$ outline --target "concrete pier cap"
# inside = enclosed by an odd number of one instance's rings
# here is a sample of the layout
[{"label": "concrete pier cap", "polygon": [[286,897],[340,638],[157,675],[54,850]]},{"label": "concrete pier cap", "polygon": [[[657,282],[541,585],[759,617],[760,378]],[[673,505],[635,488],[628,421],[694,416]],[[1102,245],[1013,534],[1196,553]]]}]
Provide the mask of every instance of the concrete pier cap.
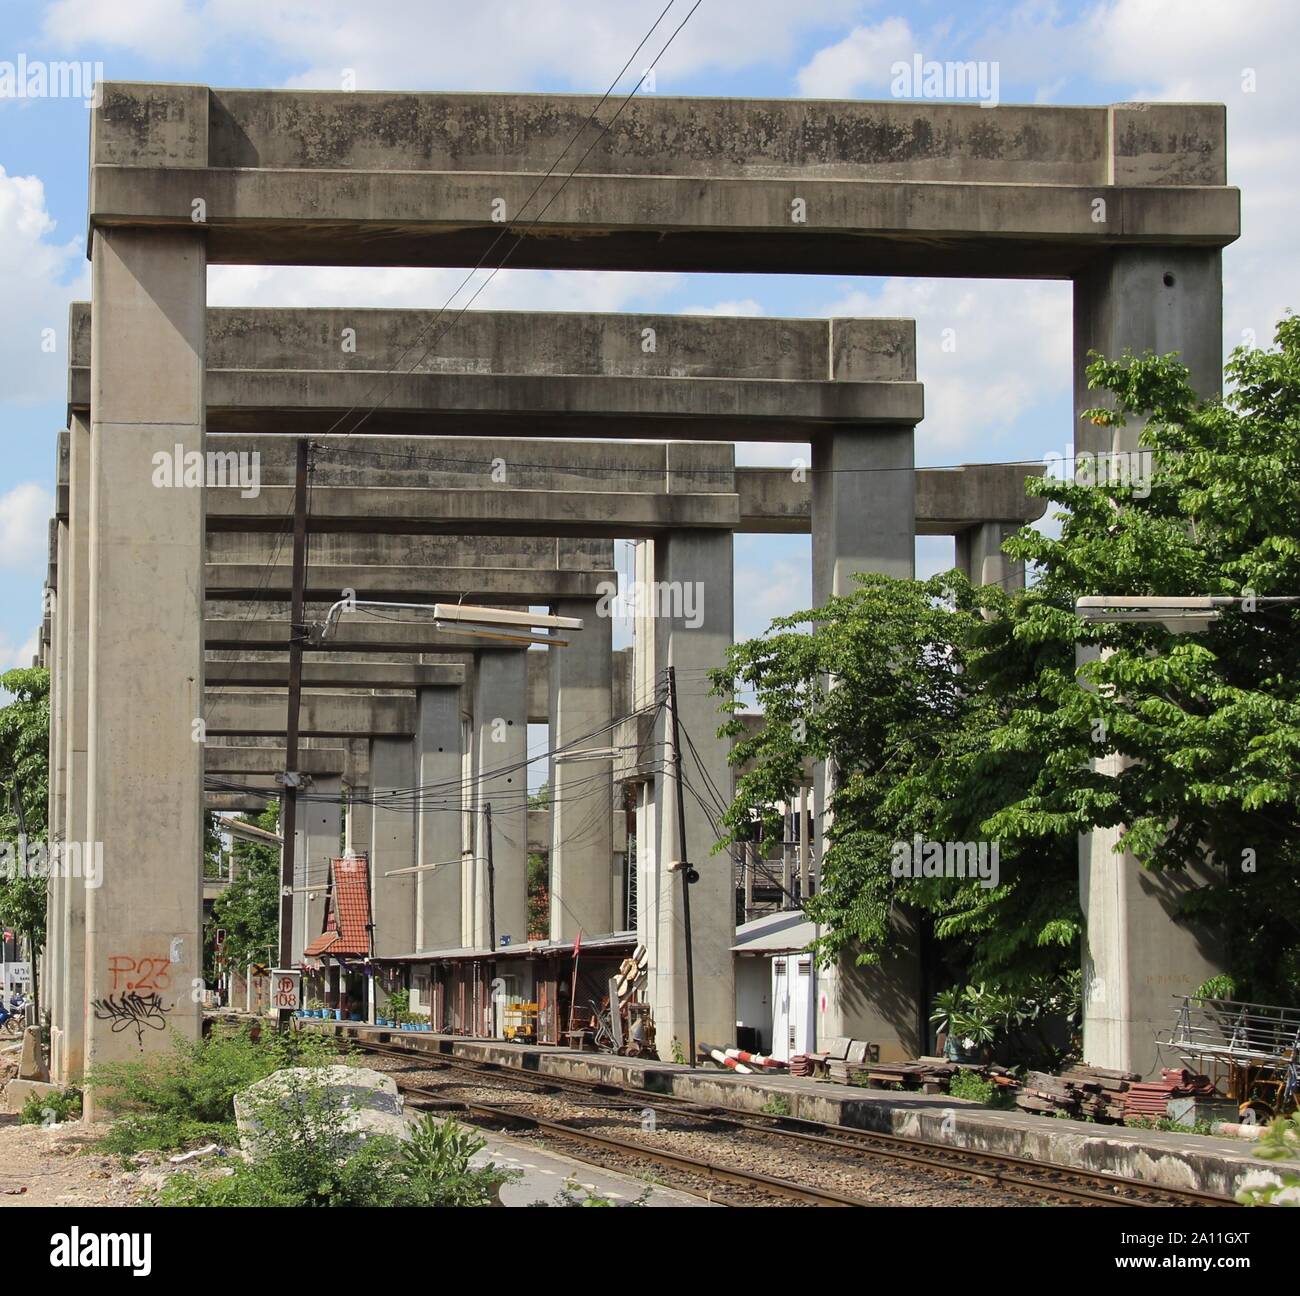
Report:
[{"label": "concrete pier cap", "polygon": [[[92,115],[90,226],[192,224],[201,199],[211,263],[473,264],[500,230],[500,202],[511,221],[522,209],[529,222],[512,263],[530,267],[767,271],[787,268],[797,237],[799,266],[807,273],[1006,275],[1012,259],[1021,274],[1072,276],[1093,250],[1120,241],[1221,247],[1239,234],[1238,193],[1226,185],[1226,113],[1221,105],[1152,103],[1085,106],[644,97],[632,99],[612,122],[591,121],[596,96],[462,93],[353,93],[106,82]],[[576,136],[580,168],[539,214],[524,207],[538,179]],[[1119,200],[1099,223],[1092,201],[1104,190]]]}]

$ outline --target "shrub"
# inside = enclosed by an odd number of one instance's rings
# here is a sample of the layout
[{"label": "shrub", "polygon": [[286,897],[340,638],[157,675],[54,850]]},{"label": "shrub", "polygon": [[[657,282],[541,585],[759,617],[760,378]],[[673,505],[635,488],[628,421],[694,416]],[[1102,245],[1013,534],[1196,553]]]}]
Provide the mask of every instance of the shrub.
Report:
[{"label": "shrub", "polygon": [[144,1150],[174,1150],[202,1141],[233,1139],[234,1093],[276,1071],[287,1067],[329,1065],[340,1059],[332,1040],[306,1032],[268,1032],[256,1041],[247,1027],[233,1031],[214,1030],[209,1037],[195,1042],[174,1035],[172,1054],[154,1054],[138,1061],[102,1064],[89,1070],[86,1083],[105,1090],[105,1104],[118,1118],[100,1146],[126,1156]]},{"label": "shrub", "polygon": [[80,1118],[82,1111],[82,1094],[80,1088],[70,1087],[59,1092],[45,1095],[33,1094],[29,1095],[19,1115],[20,1122],[26,1124],[53,1125]]},{"label": "shrub", "polygon": [[481,1139],[451,1122],[426,1116],[414,1127],[409,1144],[380,1135],[361,1142],[348,1124],[350,1112],[342,1097],[310,1086],[300,1089],[291,1103],[278,1096],[257,1106],[256,1119],[261,1127],[253,1156],[235,1160],[231,1169],[213,1175],[210,1166],[173,1176],[159,1193],[159,1203],[167,1206],[268,1207],[488,1206],[505,1174],[492,1166],[471,1170],[469,1160],[484,1145]]}]

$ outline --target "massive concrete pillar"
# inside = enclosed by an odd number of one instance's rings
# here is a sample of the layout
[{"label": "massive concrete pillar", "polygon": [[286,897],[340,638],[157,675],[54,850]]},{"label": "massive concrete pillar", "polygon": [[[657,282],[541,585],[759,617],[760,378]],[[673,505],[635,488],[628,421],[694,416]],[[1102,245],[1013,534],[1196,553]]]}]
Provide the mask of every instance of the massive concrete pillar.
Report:
[{"label": "massive concrete pillar", "polygon": [[[696,1041],[731,1040],[735,1027],[733,954],[736,900],[729,853],[711,854],[718,839],[711,822],[722,814],[715,797],[728,801],[733,777],[728,763],[729,741],[717,737],[720,699],[710,696],[707,671],[722,664],[733,636],[733,541],[730,533],[683,530],[655,539],[654,580],[659,614],[655,622],[656,662],[661,672],[671,665],[676,671],[684,754],[686,850],[700,880],[691,886]],[[688,1039],[687,998],[681,873],[667,869],[680,855],[676,789],[670,771],[656,776],[654,807],[642,816],[646,830],[655,832],[653,850],[640,852],[638,936],[647,945],[649,988],[661,1056],[670,1056],[673,1039],[685,1047]],[[666,708],[658,717],[656,735],[661,760],[668,757],[671,736]]]},{"label": "massive concrete pillar", "polygon": [[158,465],[203,450],[206,262],[205,233],[200,229],[97,229],[93,235],[92,278],[95,307],[92,327],[91,574],[88,760],[88,837],[103,845],[104,879],[87,902],[87,1065],[171,1050],[170,1030],[196,1039],[200,1028],[201,948],[202,750],[198,725],[203,713],[204,491],[196,488],[154,485]]},{"label": "massive concrete pillar", "polygon": [[312,799],[299,799],[297,811],[297,827],[295,835],[293,960],[295,964],[301,961],[303,949],[324,931],[325,899],[329,876],[329,861],[339,855],[342,829],[342,781],[340,776],[315,775],[308,793]]},{"label": "massive concrete pillar", "polygon": [[[591,937],[616,930],[611,903],[610,875],[613,867],[612,764],[609,760],[551,760],[549,778],[552,808],[550,862],[550,938],[557,941],[572,941],[580,930]],[[598,614],[597,602],[573,600],[556,603],[552,609],[556,615],[583,619],[583,630],[564,632],[569,646],[549,649],[549,712],[551,748],[608,748],[612,743],[613,691],[612,617]]]},{"label": "massive concrete pillar", "polygon": [[66,788],[63,838],[72,859],[80,851],[81,877],[69,877],[63,911],[63,1009],[64,1035],[58,1079],[63,1084],[79,1082],[84,1068],[85,1017],[87,1011],[85,953],[86,889],[98,882],[93,844],[87,839],[87,760],[89,609],[89,513],[91,432],[88,422],[75,416],[69,428],[69,520],[66,570],[62,578],[68,627],[66,636],[67,658],[63,674],[67,689],[65,716],[66,740]]},{"label": "massive concrete pillar", "polygon": [[370,861],[372,884],[372,918],[374,925],[374,955],[380,959],[409,954],[415,947],[415,874],[410,871],[387,877],[392,870],[411,870],[415,863],[416,817],[414,812],[415,748],[411,738],[375,738],[371,744],[371,787],[373,823]]},{"label": "massive concrete pillar", "polygon": [[[68,621],[66,591],[67,553],[67,525],[58,521],[53,533],[56,586],[52,609],[49,709],[49,749],[46,842],[56,852],[64,831],[66,750],[65,708],[67,691],[66,672],[67,651],[66,636]],[[67,886],[56,854],[47,878],[47,966],[49,973],[45,994],[50,1014],[50,1063],[53,1074],[60,1074],[63,1063],[65,1022],[66,956],[64,941]]]},{"label": "massive concrete pillar", "polygon": [[[1172,1017],[1173,995],[1192,993],[1206,980],[1225,969],[1218,935],[1175,918],[1179,896],[1205,881],[1192,870],[1182,878],[1158,877],[1142,870],[1132,855],[1114,850],[1121,829],[1100,828],[1079,838],[1080,894],[1085,923],[1083,950],[1084,1008],[1083,1053],[1090,1064],[1151,1074],[1159,1067],[1155,1039]],[[1099,393],[1088,391],[1085,374],[1090,349],[1112,359],[1130,351],[1179,352],[1197,390],[1206,397],[1222,391],[1222,258],[1218,249],[1149,249],[1120,247],[1074,281],[1075,452],[1130,451],[1136,449],[1141,426],[1132,422],[1125,428],[1098,428],[1078,418],[1083,409],[1104,403]],[[1097,763],[1100,771],[1117,775],[1123,764],[1119,756]]]},{"label": "massive concrete pillar", "polygon": [[914,427],[902,426],[851,428],[818,434],[812,444],[811,518],[814,602],[819,605],[833,595],[851,594],[857,587],[852,573],[867,571],[905,578],[914,576],[915,515]]},{"label": "massive concrete pillar", "polygon": [[1002,551],[1002,543],[1021,526],[1015,522],[987,521],[960,533],[956,537],[955,557],[957,566],[974,585],[996,585],[1009,593],[1025,588],[1024,562],[1013,559]]},{"label": "massive concrete pillar", "polygon": [[[477,658],[474,691],[474,751],[477,804],[474,821],[475,875],[472,945],[477,948],[489,948],[494,934],[498,948],[507,936],[512,944],[527,939],[527,666],[524,650],[481,650]],[[490,803],[492,816],[493,889],[490,898],[487,864],[488,845],[483,808]]]},{"label": "massive concrete pillar", "polygon": [[417,828],[416,859],[422,870],[416,876],[416,921],[414,950],[450,949],[461,944],[461,816],[462,796],[460,687],[427,687],[419,691],[416,741],[417,783],[422,790]]}]

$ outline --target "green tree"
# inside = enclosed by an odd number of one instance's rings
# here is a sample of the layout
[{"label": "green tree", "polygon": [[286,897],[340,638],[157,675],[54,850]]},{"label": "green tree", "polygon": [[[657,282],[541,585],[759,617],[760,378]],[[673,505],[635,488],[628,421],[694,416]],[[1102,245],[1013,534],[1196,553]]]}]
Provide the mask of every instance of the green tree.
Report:
[{"label": "green tree", "polygon": [[894,876],[895,842],[980,840],[987,817],[1003,805],[1008,791],[1026,785],[1034,773],[1017,752],[990,752],[986,737],[1014,708],[1035,702],[1032,671],[1000,692],[986,679],[988,655],[1004,645],[984,613],[1005,624],[1013,600],[995,588],[976,588],[956,571],[924,582],[864,574],[858,589],[818,609],[779,619],[764,638],[733,646],[727,667],[713,677],[719,694],[752,691],[765,717],[762,729],[748,738],[738,717],[723,728],[738,738],[732,763],[746,768],[737,781],[737,796],[724,817],[729,843],[743,838],[756,811],[761,818],[765,846],[778,844],[782,828],[775,803],[792,800],[807,759],[833,762],[836,771],[832,821],[821,854],[819,891],[805,906],[809,916],[826,927],[818,951],[823,959],[851,952],[861,964],[875,964],[899,935],[894,912],[900,907],[932,930],[961,974],[1020,986],[1064,970],[1078,959],[1077,861],[1074,846],[1051,834],[1025,834],[1013,849],[1001,849],[997,881]]},{"label": "green tree", "polygon": [[[1059,506],[1059,538],[1027,526],[1005,548],[1034,566],[1039,579],[1024,593],[972,588],[955,572],[925,583],[862,576],[859,591],[775,624],[765,638],[737,646],[715,680],[720,692],[751,688],[766,716],[761,731],[736,745],[734,761],[747,767],[725,821],[734,840],[752,812],[791,795],[805,759],[833,760],[838,772],[819,893],[808,912],[828,926],[822,956],[850,948],[869,963],[893,940],[891,905],[903,905],[928,920],[951,962],[995,986],[1013,986],[1075,962],[1079,919],[1074,859],[1078,834],[1094,825],[1123,827],[1120,846],[1157,871],[1207,865],[1213,882],[1185,893],[1184,910],[1225,932],[1238,991],[1256,999],[1291,1001],[1300,984],[1300,605],[1247,603],[1196,634],[1175,633],[1158,623],[1087,625],[1073,612],[1083,595],[1296,597],[1300,591],[1300,319],[1286,318],[1270,350],[1238,349],[1227,366],[1228,397],[1202,403],[1173,355],[1095,359],[1088,376],[1106,403],[1086,415],[1101,428],[1138,420],[1153,473],[1106,474],[1102,484],[1031,479],[1031,487]],[[936,840],[999,840],[1002,882],[994,888],[892,878],[888,851],[915,832]],[[1121,756],[1118,775],[1098,771],[1095,760]]]},{"label": "green tree", "polygon": [[47,879],[44,875],[29,876],[19,864],[23,859],[17,796],[21,796],[22,822],[29,843],[46,839],[47,827],[49,723],[49,671],[43,668],[12,669],[0,676],[0,687],[13,696],[0,710],[0,781],[3,785],[3,805],[0,809],[0,838],[6,845],[6,859],[12,866],[0,868],[0,922],[24,935],[34,960],[45,944]]},{"label": "green tree", "polygon": [[[1027,647],[1038,653],[1044,706],[1012,712],[988,737],[991,748],[1025,756],[1037,773],[1025,794],[1009,798],[988,828],[1014,838],[1028,831],[1071,835],[1092,825],[1123,826],[1121,844],[1150,869],[1179,871],[1194,861],[1209,868],[1214,882],[1187,894],[1183,910],[1216,924],[1228,938],[1232,975],[1244,997],[1290,1002],[1300,989],[1300,606],[1254,603],[1226,612],[1203,633],[1175,633],[1159,623],[1084,625],[1072,610],[1082,595],[1277,597],[1300,595],[1300,318],[1280,322],[1273,349],[1236,349],[1227,365],[1225,399],[1200,402],[1176,357],[1147,355],[1092,363],[1088,376],[1107,404],[1087,413],[1102,428],[1142,420],[1141,443],[1151,454],[1151,480],[1090,485],[1052,481],[1039,488],[1061,507],[1059,539],[1025,528],[1006,546],[1038,567],[1040,580],[1019,602],[1006,648],[1007,672],[1014,676]],[[1093,758],[1123,757],[1122,770],[1113,777],[1093,769]],[[1092,650],[1076,672],[1074,643]]]},{"label": "green tree", "polygon": [[[280,869],[280,850],[276,846],[235,838],[231,848],[235,878],[214,902],[207,939],[210,948],[215,928],[223,928],[226,936],[223,952],[232,968],[243,971],[249,963],[273,957],[278,942]],[[272,832],[279,830],[279,801],[272,801],[258,817],[243,821]]]}]

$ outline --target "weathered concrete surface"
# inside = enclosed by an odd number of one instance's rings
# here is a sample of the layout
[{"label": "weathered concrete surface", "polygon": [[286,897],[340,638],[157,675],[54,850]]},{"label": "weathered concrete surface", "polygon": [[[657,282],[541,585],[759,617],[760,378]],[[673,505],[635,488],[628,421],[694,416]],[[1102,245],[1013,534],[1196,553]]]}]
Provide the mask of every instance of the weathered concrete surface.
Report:
[{"label": "weathered concrete surface", "polygon": [[341,854],[342,808],[342,784],[340,775],[326,775],[314,779],[308,795],[299,799],[294,847],[294,926],[292,942],[293,963],[300,963],[305,946],[324,931],[325,895],[329,879],[329,861]]},{"label": "weathered concrete surface", "polygon": [[[239,90],[108,82],[93,114],[90,225],[191,223],[193,194],[204,193],[212,260],[274,263],[473,264],[500,232],[498,200],[522,237],[513,263],[537,267],[742,271],[783,269],[795,260],[806,273],[1069,275],[1094,251],[1119,241],[1224,245],[1239,232],[1237,193],[1227,187],[1224,109],[1214,105],[1145,104],[1090,107],[636,97],[608,125],[588,120],[598,101],[578,95],[364,94]],[[577,134],[576,157],[594,145],[577,175],[530,206],[537,179]],[[1105,222],[1094,221],[1092,199],[1105,193],[1114,209]]]},{"label": "weathered concrete surface", "polygon": [[[283,745],[259,742],[255,745],[237,744],[239,738],[211,736],[204,748],[204,767],[206,773],[248,776],[245,781],[255,782],[254,776],[272,776],[285,770],[285,750]],[[299,748],[298,770],[308,774],[342,774],[348,755],[342,746],[313,746],[309,740]]]},{"label": "weathered concrete surface", "polygon": [[422,688],[417,694],[416,783],[420,790],[415,862],[423,869],[416,877],[415,949],[449,948],[459,944],[461,933],[461,842],[464,799],[462,759],[462,693],[458,687]]},{"label": "weathered concrete surface", "polygon": [[[416,816],[410,811],[416,772],[415,749],[411,738],[375,738],[371,744],[372,831],[369,852],[372,893],[373,948],[376,958],[390,958],[408,954],[415,948],[416,874],[409,871],[416,865]],[[371,978],[372,994],[382,994],[375,978]],[[414,733],[414,699],[411,704],[412,733]],[[394,870],[409,870],[391,877]]]},{"label": "weathered concrete surface", "polygon": [[[729,802],[733,776],[728,762],[731,740],[717,738],[720,699],[710,696],[705,672],[723,660],[733,637],[733,537],[715,532],[685,532],[653,541],[653,578],[663,588],[693,591],[698,602],[689,607],[685,601],[651,620],[656,687],[665,690],[669,665],[676,668],[683,745],[689,735],[704,771],[689,750],[683,756],[683,776],[701,797],[684,796],[687,861],[698,870],[699,880],[690,886],[696,1041],[735,1034],[734,962],[735,890],[729,855],[712,853],[716,840],[707,809],[710,783]],[[638,863],[638,937],[649,949],[648,985],[660,1048],[667,1052],[674,1038],[688,1044],[688,1004],[681,872],[668,869],[682,854],[674,779],[664,764],[655,778],[653,813],[639,829],[648,845]],[[665,761],[673,746],[666,707],[657,716],[655,738],[660,759]]]},{"label": "weathered concrete surface", "polygon": [[[915,484],[915,535],[957,534],[986,521],[995,519],[1025,523],[1041,518],[1046,509],[1046,500],[1026,494],[1026,479],[1043,476],[1045,465],[972,464],[954,468],[916,468],[913,473]],[[739,498],[740,521],[736,531],[744,533],[809,533],[811,524],[812,484],[808,481],[796,481],[789,469],[737,466],[734,480]]]},{"label": "weathered concrete surface", "polygon": [[[462,684],[466,677],[466,666],[460,663],[427,663],[392,661],[342,661],[332,658],[324,661],[306,659],[303,664],[302,686],[311,689],[405,689]],[[221,661],[208,654],[206,677],[209,688],[275,687],[288,689],[288,663],[286,654],[282,660],[252,661],[242,659]]]},{"label": "weathered concrete surface", "polygon": [[613,788],[610,760],[571,759],[576,751],[612,746],[613,695],[612,620],[589,601],[565,602],[553,605],[555,615],[582,619],[583,629],[568,632],[569,646],[547,650],[550,698],[550,746],[570,759],[551,757],[548,781],[553,809],[550,854],[550,938],[555,941],[572,940],[581,932],[592,937],[616,930],[611,903]]},{"label": "weathered concrete surface", "polygon": [[[484,650],[477,659],[473,695],[472,751],[476,801],[473,807],[474,854],[472,879],[462,879],[462,903],[469,901],[472,930],[462,933],[462,944],[479,948],[493,948],[508,936],[514,943],[527,938],[527,795],[526,652]],[[495,885],[489,885],[488,853],[491,848]],[[489,834],[484,809],[491,805],[491,829]]]},{"label": "weathered concrete surface", "polygon": [[1025,580],[1024,564],[1003,552],[1002,545],[1018,527],[1013,523],[990,521],[971,528],[957,536],[955,556],[957,566],[974,584],[997,585],[1009,592],[1024,588]]},{"label": "weathered concrete surface", "polygon": [[[68,437],[69,492],[67,567],[63,600],[68,621],[64,667],[66,751],[64,841],[87,842],[87,785],[90,582],[90,514],[91,430],[86,419],[73,418]],[[84,1066],[84,1025],[86,1013],[85,944],[86,891],[83,879],[67,879],[62,912],[62,1037],[57,1078],[66,1084],[79,1081]]]},{"label": "weathered concrete surface", "polygon": [[[921,389],[915,381],[914,325],[902,320],[795,320],[700,317],[473,312],[478,318],[456,334],[451,353],[419,365],[402,363],[411,337],[427,334],[434,318],[430,312],[269,310],[219,312],[212,322],[213,341],[223,349],[210,362],[206,384],[208,424],[214,432],[272,432],[317,435],[348,428],[347,411],[372,408],[375,384],[382,381],[386,398],[365,420],[368,434],[395,428],[412,435],[480,436],[495,432],[616,437],[699,437],[694,420],[709,419],[712,437],[789,440],[781,426],[831,422],[915,421],[921,417]],[[73,307],[68,408],[83,411],[88,405],[84,349],[87,306]],[[339,339],[346,335],[356,350],[344,351]]]},{"label": "weathered concrete surface", "polygon": [[44,1098],[56,1096],[62,1092],[63,1085],[38,1080],[12,1079],[0,1091],[0,1113],[15,1114],[21,1113],[29,1098],[35,1095]]},{"label": "weathered concrete surface", "polygon": [[[336,738],[411,736],[415,731],[415,699],[413,694],[399,695],[350,694],[333,691],[321,693],[304,692],[301,699],[300,733],[303,737]],[[285,697],[277,692],[226,692],[207,694],[206,718],[207,732],[210,736],[239,735],[283,738],[287,721]]]},{"label": "weathered concrete surface", "polygon": [[[1176,917],[1183,893],[1209,883],[1208,871],[1192,865],[1185,876],[1151,876],[1130,853],[1116,851],[1122,827],[1104,827],[1080,836],[1080,899],[1086,922],[1083,950],[1084,1004],[1083,1055],[1095,1065],[1152,1074],[1163,1064],[1155,1040],[1173,1019],[1174,995],[1193,994],[1202,983],[1227,970],[1221,932]],[[1117,249],[1105,263],[1076,284],[1074,308],[1076,447],[1092,453],[1136,450],[1141,426],[1132,420],[1125,428],[1098,427],[1078,416],[1101,401],[1098,393],[1088,391],[1084,369],[1088,349],[1113,357],[1132,351],[1178,352],[1196,389],[1207,398],[1222,392],[1222,271],[1219,251],[1184,249]],[[1096,763],[1099,772],[1118,774],[1123,758],[1113,756]]]},{"label": "weathered concrete surface", "polygon": [[[915,380],[915,324],[907,318],[817,318],[475,310],[466,312],[427,355],[411,352],[401,372],[523,376],[595,377],[730,378],[826,382],[909,382]],[[437,312],[405,309],[250,307],[210,307],[207,312],[208,371],[385,371],[410,348],[412,336],[429,336],[440,322]],[[88,366],[92,304],[77,301],[70,306],[70,394],[75,405],[83,398],[82,370]],[[425,456],[428,447],[420,446],[411,453]]]},{"label": "weathered concrete surface", "polygon": [[[91,1065],[172,1049],[171,1032],[197,1039],[201,1012],[190,988],[202,978],[200,870],[177,865],[202,858],[202,746],[193,738],[203,701],[203,493],[196,490],[157,490],[152,483],[152,455],[161,449],[203,450],[206,265],[204,232],[191,230],[116,231],[95,240],[92,273],[97,312],[92,343],[92,406],[87,839],[103,844],[104,883],[86,894],[87,977],[86,1064]],[[96,1115],[93,1089],[87,1097],[88,1116]]]}]

